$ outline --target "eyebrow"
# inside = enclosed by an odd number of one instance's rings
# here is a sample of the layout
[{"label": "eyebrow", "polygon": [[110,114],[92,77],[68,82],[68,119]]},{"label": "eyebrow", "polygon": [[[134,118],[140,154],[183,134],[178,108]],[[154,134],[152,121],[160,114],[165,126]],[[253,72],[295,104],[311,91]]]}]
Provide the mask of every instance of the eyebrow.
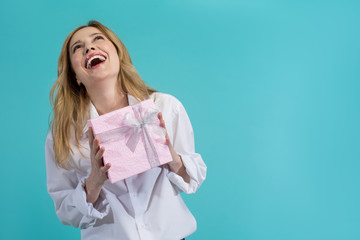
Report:
[{"label": "eyebrow", "polygon": [[[96,32],[89,35],[89,37],[91,37],[95,35],[102,34],[101,32]],[[79,40],[77,41],[73,44],[71,44],[73,45],[69,48],[72,49],[74,45],[82,41]]]}]

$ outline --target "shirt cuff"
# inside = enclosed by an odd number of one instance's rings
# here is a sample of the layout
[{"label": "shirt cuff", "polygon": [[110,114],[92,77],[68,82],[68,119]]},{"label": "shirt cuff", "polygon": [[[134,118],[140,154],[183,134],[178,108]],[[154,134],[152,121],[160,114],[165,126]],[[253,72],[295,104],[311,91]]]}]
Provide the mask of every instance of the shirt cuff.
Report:
[{"label": "shirt cuff", "polygon": [[75,196],[75,199],[80,199],[79,203],[81,203],[77,206],[80,213],[84,216],[81,220],[79,228],[86,228],[94,225],[97,219],[102,219],[108,214],[110,210],[110,206],[106,198],[102,198],[100,193],[100,195],[95,205],[95,207],[92,203],[88,203],[86,200],[85,183],[86,178],[82,178],[75,191],[77,196]]},{"label": "shirt cuff", "polygon": [[179,175],[171,171],[169,171],[168,175],[167,175],[170,181],[181,191],[188,194],[195,193],[196,191],[199,187],[199,183],[196,179],[196,171],[197,171],[196,167],[191,158],[191,157],[185,155],[179,154],[180,155],[187,173],[190,177],[190,181],[189,183],[185,182],[183,178]]}]

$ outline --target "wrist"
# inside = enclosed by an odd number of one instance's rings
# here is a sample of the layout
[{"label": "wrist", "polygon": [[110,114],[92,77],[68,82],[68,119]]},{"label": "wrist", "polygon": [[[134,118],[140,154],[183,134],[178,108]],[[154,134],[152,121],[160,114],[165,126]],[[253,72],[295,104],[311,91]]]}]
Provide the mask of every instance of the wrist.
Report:
[{"label": "wrist", "polygon": [[173,161],[169,162],[168,164],[170,168],[171,171],[176,172],[180,169],[183,165],[181,158],[179,155],[174,156],[176,157],[173,156]]},{"label": "wrist", "polygon": [[190,176],[187,174],[185,166],[183,163],[182,159],[180,155],[178,155],[178,159],[171,162],[169,164],[170,171],[171,171],[180,176],[181,176],[186,183],[190,183]]},{"label": "wrist", "polygon": [[84,189],[86,194],[86,198],[87,202],[91,203],[94,205],[98,198],[102,187],[101,185],[95,184],[95,182],[91,180],[91,179],[90,175],[89,178],[86,179],[84,185]]}]

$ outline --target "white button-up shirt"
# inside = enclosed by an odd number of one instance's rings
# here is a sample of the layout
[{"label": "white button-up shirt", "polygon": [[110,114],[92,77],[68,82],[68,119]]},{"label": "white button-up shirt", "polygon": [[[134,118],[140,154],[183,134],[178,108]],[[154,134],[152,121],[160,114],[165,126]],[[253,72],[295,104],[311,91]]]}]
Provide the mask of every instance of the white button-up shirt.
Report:
[{"label": "white button-up shirt", "polygon": [[[180,192],[193,193],[199,188],[206,176],[206,167],[200,155],[195,152],[193,130],[187,114],[181,103],[171,95],[160,93],[153,93],[151,97],[160,111],[162,112],[168,134],[175,150],[181,157],[187,172],[190,177],[190,183],[186,183],[182,177],[170,171],[167,165],[153,168],[143,173],[128,178],[113,184],[107,182],[103,187],[95,206],[86,202],[86,193],[83,186],[86,178],[91,172],[90,154],[87,136],[84,134],[81,141],[83,156],[72,143],[73,152],[69,157],[78,166],[71,170],[66,170],[57,166],[54,159],[53,144],[51,132],[47,136],[45,147],[45,151],[47,174],[47,188],[54,202],[57,216],[63,224],[81,228],[81,238],[88,240],[126,239],[133,240],[141,239],[148,240],[179,240],[193,233],[196,229],[196,222],[180,196]],[[98,114],[94,106],[90,103],[90,118],[96,118]],[[138,102],[135,98],[128,95],[130,106]]]}]

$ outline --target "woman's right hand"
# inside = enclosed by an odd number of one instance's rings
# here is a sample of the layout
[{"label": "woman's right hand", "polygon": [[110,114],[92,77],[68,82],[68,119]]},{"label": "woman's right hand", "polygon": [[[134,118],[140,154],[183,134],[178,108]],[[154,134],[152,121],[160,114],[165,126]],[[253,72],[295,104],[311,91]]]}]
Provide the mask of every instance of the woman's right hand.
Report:
[{"label": "woman's right hand", "polygon": [[103,163],[103,155],[105,150],[104,147],[100,148],[99,144],[99,140],[96,136],[95,139],[93,133],[91,126],[88,132],[89,144],[90,148],[91,168],[91,172],[89,176],[85,182],[85,188],[87,196],[87,202],[94,204],[97,200],[100,194],[102,186],[108,181],[107,172],[110,168],[112,164],[108,163],[104,166]]}]

